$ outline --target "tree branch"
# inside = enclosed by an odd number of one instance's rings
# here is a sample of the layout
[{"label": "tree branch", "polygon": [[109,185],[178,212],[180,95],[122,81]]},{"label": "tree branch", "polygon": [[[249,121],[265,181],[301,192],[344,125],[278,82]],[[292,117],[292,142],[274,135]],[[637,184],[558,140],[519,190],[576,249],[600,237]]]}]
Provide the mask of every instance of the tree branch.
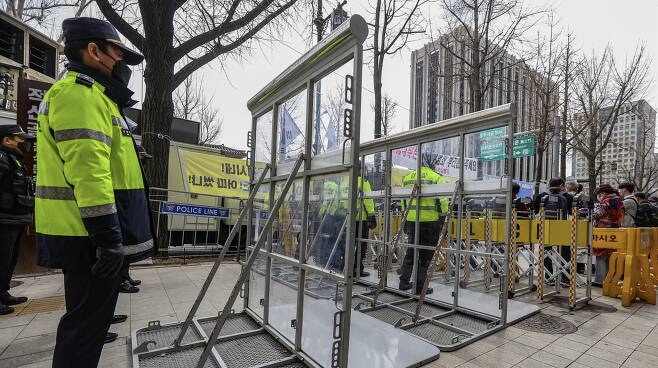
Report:
[{"label": "tree branch", "polygon": [[108,0],[95,0],[99,8],[108,21],[113,24],[122,35],[128,39],[133,46],[143,53],[144,41],[144,37],[132,26],[119,15],[112,7]]}]

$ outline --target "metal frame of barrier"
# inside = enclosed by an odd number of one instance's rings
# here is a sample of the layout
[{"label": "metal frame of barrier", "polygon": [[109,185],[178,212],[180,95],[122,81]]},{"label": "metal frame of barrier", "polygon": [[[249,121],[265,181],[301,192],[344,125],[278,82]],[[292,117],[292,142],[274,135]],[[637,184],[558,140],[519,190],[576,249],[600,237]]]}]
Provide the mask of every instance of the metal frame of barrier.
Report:
[{"label": "metal frame of barrier", "polygon": [[[242,243],[243,233],[243,226],[245,235],[247,222],[242,219],[240,223],[237,215],[244,207],[245,199],[241,198],[219,196],[153,187],[149,189],[149,201],[156,231],[166,224],[168,232],[166,244],[159,244],[158,252],[164,253],[170,257],[177,257],[210,256],[218,254],[224,246],[220,240],[224,234],[222,232],[222,222],[229,230],[233,225],[238,224],[238,243],[234,250],[229,249],[228,254],[234,256],[244,252],[246,244]],[[194,213],[170,211],[165,211],[164,206],[169,205],[181,205],[186,209],[190,208],[211,211],[204,213]],[[226,205],[227,199],[239,206]],[[223,211],[221,215],[216,212]]]},{"label": "metal frame of barrier", "polygon": [[[505,105],[451,119],[365,143],[361,146],[362,166],[361,175],[367,178],[369,161],[383,166],[384,186],[362,194],[364,199],[372,199],[383,207],[380,219],[384,233],[375,240],[359,237],[359,246],[374,245],[378,255],[377,276],[361,277],[357,281],[374,290],[358,296],[360,301],[355,306],[362,313],[368,314],[421,337],[445,350],[457,349],[538,311],[538,307],[516,301],[509,301],[514,304],[509,311],[508,296],[509,255],[511,208],[512,201],[511,188],[513,164],[512,151],[508,150],[504,164],[505,176],[501,179],[486,181],[471,181],[465,179],[464,168],[466,139],[469,134],[503,126],[509,131],[503,138],[511,142],[516,118],[514,105]],[[411,148],[421,157],[424,145],[444,142],[448,139],[458,143],[457,167],[459,174],[456,183],[427,185],[419,181],[416,186],[403,188],[392,185],[394,150]],[[399,253],[396,248],[412,249],[414,253],[413,269],[411,278],[414,291],[418,267],[419,251],[432,251],[434,255],[423,290],[433,286],[435,294],[424,298],[393,286],[398,278],[394,271],[385,267],[391,263],[391,256]],[[507,210],[503,215],[505,223],[501,232],[500,246],[492,247],[493,235],[499,233],[498,229],[492,229],[490,215],[487,215],[487,239],[483,242],[471,237],[466,225],[474,221],[471,212],[465,205],[465,198],[492,196],[504,196]],[[418,216],[422,198],[454,198],[446,223],[452,223],[450,231],[453,236],[440,237],[436,246],[420,245]],[[472,302],[480,294],[466,289],[462,273],[469,273],[470,261],[474,256],[486,263],[479,269],[490,270],[492,264],[497,264],[500,276],[499,286],[488,295],[484,293],[480,303],[499,307],[484,309]],[[403,240],[398,229],[405,221],[395,209],[395,203],[409,200],[415,197],[415,238]],[[422,164],[420,159],[416,159],[414,169],[419,173]],[[442,275],[432,276],[432,269],[437,266]],[[482,245],[482,249],[472,249],[469,244]],[[486,274],[481,283],[488,284]],[[448,283],[437,284],[440,278]],[[457,329],[455,323],[461,324]]]}]

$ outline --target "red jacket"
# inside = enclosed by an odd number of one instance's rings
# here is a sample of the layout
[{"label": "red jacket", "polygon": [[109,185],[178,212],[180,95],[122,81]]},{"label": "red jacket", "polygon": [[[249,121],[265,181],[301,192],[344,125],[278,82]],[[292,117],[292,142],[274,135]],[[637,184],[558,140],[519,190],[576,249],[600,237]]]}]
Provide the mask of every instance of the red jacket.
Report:
[{"label": "red jacket", "polygon": [[[593,218],[595,222],[595,227],[602,228],[620,228],[624,217],[623,199],[615,194],[608,194],[596,205],[593,211]],[[606,249],[593,249],[593,256],[609,256],[612,252],[612,250]]]}]

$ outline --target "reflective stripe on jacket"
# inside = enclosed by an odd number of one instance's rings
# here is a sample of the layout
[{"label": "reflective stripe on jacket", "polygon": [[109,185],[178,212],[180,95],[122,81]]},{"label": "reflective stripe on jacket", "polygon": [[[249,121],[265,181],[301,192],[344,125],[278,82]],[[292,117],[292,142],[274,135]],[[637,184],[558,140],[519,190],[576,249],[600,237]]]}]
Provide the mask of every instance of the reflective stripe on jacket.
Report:
[{"label": "reflective stripe on jacket", "polygon": [[[448,211],[449,202],[447,198],[440,198],[437,202],[437,199],[424,197],[419,199],[419,208],[420,212],[418,218],[418,222],[427,222],[438,221],[440,213],[447,213]],[[421,167],[420,179],[415,170],[403,177],[403,187],[407,187],[411,188],[414,184],[419,182],[419,185],[426,185],[446,183],[445,178],[431,169],[426,167]],[[410,208],[407,215],[407,221],[416,221],[416,201],[415,199],[411,201]],[[405,206],[407,201],[403,201],[403,209]]]},{"label": "reflective stripe on jacket", "polygon": [[40,254],[39,264],[49,267],[61,267],[61,260],[71,243],[89,244],[89,240],[96,246],[101,247],[116,244],[124,244],[128,263],[149,257],[153,250],[153,236],[144,181],[133,138],[116,103],[104,93],[105,87],[84,74],[69,71],[66,76],[51,87],[46,94],[39,110],[37,137],[38,141],[37,160],[39,167],[37,178],[35,220]]}]

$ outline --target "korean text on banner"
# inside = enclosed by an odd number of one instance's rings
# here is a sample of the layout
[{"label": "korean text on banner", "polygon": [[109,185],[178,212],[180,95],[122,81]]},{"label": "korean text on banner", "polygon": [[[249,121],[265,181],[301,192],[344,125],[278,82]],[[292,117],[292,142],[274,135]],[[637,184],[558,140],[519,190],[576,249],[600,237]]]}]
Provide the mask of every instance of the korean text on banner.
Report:
[{"label": "korean text on banner", "polygon": [[182,151],[184,166],[184,173],[187,180],[187,187],[189,191],[193,193],[204,194],[227,197],[247,198],[249,187],[249,172],[246,160],[231,158],[210,153],[183,149]]}]

